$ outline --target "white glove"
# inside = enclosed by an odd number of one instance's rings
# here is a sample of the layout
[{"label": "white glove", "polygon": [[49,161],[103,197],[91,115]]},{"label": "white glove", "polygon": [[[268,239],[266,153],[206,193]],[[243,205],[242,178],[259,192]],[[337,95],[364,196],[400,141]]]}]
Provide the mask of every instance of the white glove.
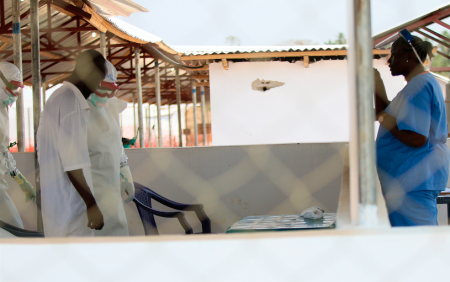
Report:
[{"label": "white glove", "polygon": [[300,215],[301,216],[305,217],[303,218],[314,219],[318,219],[323,218],[323,216],[324,210],[318,207],[314,206],[315,207],[308,208],[303,211]]},{"label": "white glove", "polygon": [[126,192],[128,196],[128,198],[123,202],[127,203],[131,201],[134,197],[135,193],[135,189],[132,177],[131,172],[128,165],[126,165],[120,168],[121,182],[121,195],[123,196]]},{"label": "white glove", "polygon": [[34,203],[36,199],[36,193],[34,188],[18,170],[16,170],[14,174],[12,173],[11,172],[11,176],[16,183],[19,184],[20,189],[24,192],[26,196],[25,201],[26,203],[32,200],[33,200]]}]

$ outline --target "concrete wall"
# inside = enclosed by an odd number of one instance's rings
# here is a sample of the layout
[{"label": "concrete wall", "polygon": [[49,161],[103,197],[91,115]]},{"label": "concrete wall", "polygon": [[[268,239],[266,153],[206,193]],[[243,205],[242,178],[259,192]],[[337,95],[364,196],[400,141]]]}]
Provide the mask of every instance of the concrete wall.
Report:
[{"label": "concrete wall", "polygon": [[[337,208],[343,164],[343,142],[333,144],[302,144],[270,145],[182,148],[134,149],[127,150],[131,169],[135,181],[147,186],[170,199],[185,203],[202,203],[213,224],[213,232],[223,232],[236,221],[245,216],[259,214],[287,214],[298,213],[310,206],[317,205],[324,208],[328,212],[335,212]],[[15,182],[10,181],[10,187],[8,191],[19,210],[26,228],[36,230],[36,212],[34,203],[24,203],[24,196]],[[141,221],[133,202],[125,206],[131,235],[144,235]],[[32,183],[33,161],[33,153],[15,153],[15,157],[19,168]],[[184,233],[176,219],[162,220],[158,218],[157,223],[161,234]],[[197,232],[201,230],[195,215],[188,214],[188,220]],[[155,208],[167,209],[155,204]]]},{"label": "concrete wall", "polygon": [[[330,142],[349,142],[349,112],[347,66],[347,60],[329,60],[311,63],[308,69],[304,67],[302,62],[291,63],[287,62],[248,62],[230,63],[228,70],[224,70],[221,63],[210,64],[210,79],[213,145],[273,144],[291,143]],[[379,70],[384,81],[389,98],[391,99],[405,86],[404,77],[392,77],[385,59],[374,60],[374,67]],[[284,82],[285,86],[277,87],[265,92],[253,91],[250,84],[257,78]]]}]

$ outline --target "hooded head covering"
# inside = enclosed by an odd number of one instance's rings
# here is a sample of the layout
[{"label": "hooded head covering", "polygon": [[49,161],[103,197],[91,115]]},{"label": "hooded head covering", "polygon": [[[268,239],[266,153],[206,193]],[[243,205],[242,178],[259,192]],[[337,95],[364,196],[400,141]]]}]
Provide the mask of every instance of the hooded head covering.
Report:
[{"label": "hooded head covering", "polygon": [[106,61],[106,65],[107,71],[105,78],[103,81],[110,83],[115,83],[117,79],[117,71],[113,64],[109,61]]},{"label": "hooded head covering", "polygon": [[[112,91],[119,88],[115,83],[117,79],[117,71],[113,64],[111,62],[107,61],[106,62],[106,75],[102,83],[102,88],[108,88]],[[108,105],[109,98],[107,97],[101,97],[95,94],[97,93],[101,93],[106,90],[101,89],[97,89],[97,91],[90,96],[90,100],[95,106],[100,107],[107,107]]]},{"label": "hooded head covering", "polygon": [[[0,62],[0,70],[8,81],[21,81],[22,79],[21,74],[19,70],[14,64],[7,62]],[[9,93],[6,89],[6,86],[0,78],[0,100],[6,104],[12,104],[17,98]]]}]

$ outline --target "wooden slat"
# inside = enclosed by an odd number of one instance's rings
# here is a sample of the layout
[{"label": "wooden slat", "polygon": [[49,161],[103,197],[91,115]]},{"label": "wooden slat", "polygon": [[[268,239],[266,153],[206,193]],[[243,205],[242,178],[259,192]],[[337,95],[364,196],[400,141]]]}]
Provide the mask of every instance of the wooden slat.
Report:
[{"label": "wooden slat", "polygon": [[308,68],[309,66],[309,56],[304,56],[303,59],[303,63],[305,68]]},{"label": "wooden slat", "polygon": [[0,47],[0,51],[7,49],[10,45],[11,44],[4,42],[6,43],[3,43]]},{"label": "wooden slat", "polygon": [[[66,57],[60,55],[49,52],[41,51],[40,54],[41,55],[47,58],[52,59],[62,59]],[[73,61],[70,63],[74,63]]]},{"label": "wooden slat", "polygon": [[193,79],[208,80],[209,80],[209,75],[207,74],[201,74],[197,75],[192,75],[191,78]]},{"label": "wooden slat", "polygon": [[197,86],[208,86],[209,87],[210,86],[209,82],[195,82],[194,85]]},{"label": "wooden slat", "polygon": [[[347,56],[347,50],[329,50],[327,51],[314,51],[292,52],[282,52],[260,53],[249,53],[229,54],[207,55],[186,56],[182,56],[181,60],[185,61],[192,60],[209,60],[232,59],[240,59],[263,58],[291,57],[299,57],[310,56],[314,57],[327,56]],[[390,54],[390,49],[385,50],[373,50],[373,55],[386,55]]]},{"label": "wooden slat", "polygon": [[13,38],[1,35],[0,36],[0,41],[3,42],[11,44],[13,44]]},{"label": "wooden slat", "polygon": [[202,71],[209,70],[209,65],[205,64],[207,65],[202,66],[204,67],[193,69],[187,69],[185,70],[189,72]]}]

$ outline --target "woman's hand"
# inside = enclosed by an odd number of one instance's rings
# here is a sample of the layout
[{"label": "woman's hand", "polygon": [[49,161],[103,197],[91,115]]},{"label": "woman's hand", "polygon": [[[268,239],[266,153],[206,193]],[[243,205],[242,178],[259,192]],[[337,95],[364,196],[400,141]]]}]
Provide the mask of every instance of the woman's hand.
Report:
[{"label": "woman's hand", "polygon": [[378,70],[374,68],[374,82],[375,102],[375,109],[376,117],[377,117],[386,109],[390,102],[387,97],[386,90],[384,84],[384,83]]},{"label": "woman's hand", "polygon": [[384,88],[384,84],[380,74],[378,70],[374,68],[373,67],[374,73],[374,78],[375,88],[375,92],[377,92],[381,86]]}]

